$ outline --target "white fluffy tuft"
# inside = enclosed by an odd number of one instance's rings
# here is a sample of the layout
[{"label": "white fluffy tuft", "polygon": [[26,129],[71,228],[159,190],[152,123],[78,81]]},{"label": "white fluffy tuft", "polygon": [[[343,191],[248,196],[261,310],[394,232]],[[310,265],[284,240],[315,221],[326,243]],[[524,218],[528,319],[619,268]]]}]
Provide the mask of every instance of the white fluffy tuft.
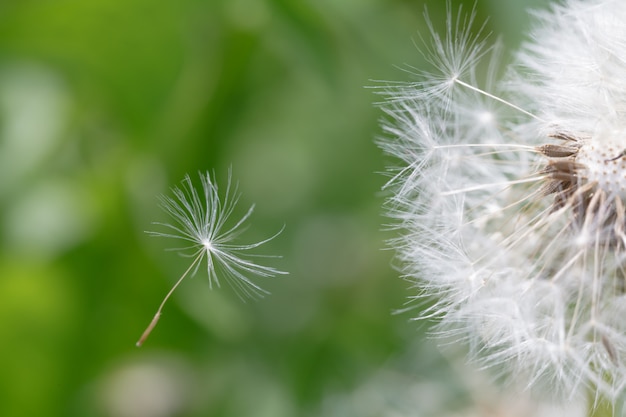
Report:
[{"label": "white fluffy tuft", "polygon": [[474,17],[449,19],[445,39],[433,33],[433,42],[423,51],[440,72],[419,72],[420,81],[390,86],[383,107],[389,117],[382,125],[386,135],[380,147],[402,161],[386,187],[394,191],[388,202],[389,213],[404,234],[394,242],[403,274],[420,290],[415,298],[435,299],[420,317],[440,317],[442,332],[466,340],[475,358],[527,381],[528,387],[549,386],[555,394],[573,397],[589,390],[614,401],[623,392],[626,378],[626,196],[626,2],[619,0],[570,0],[536,15],[538,23],[531,40],[515,55],[516,65],[501,82],[496,79],[500,47],[491,47],[467,30]]}]

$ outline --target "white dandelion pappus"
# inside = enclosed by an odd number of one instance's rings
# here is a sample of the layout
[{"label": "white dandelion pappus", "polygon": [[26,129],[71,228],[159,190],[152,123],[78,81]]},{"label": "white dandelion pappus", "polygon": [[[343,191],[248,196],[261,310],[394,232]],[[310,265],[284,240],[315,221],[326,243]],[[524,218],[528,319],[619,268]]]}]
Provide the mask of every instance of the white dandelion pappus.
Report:
[{"label": "white dandelion pappus", "polygon": [[160,196],[161,207],[173,218],[174,223],[154,223],[170,230],[166,232],[148,231],[149,235],[179,239],[189,244],[185,247],[172,249],[182,251],[184,255],[194,258],[191,264],[174,285],[163,300],[152,321],[137,342],[137,346],[141,346],[159,320],[163,306],[178,286],[188,274],[195,275],[202,262],[206,258],[206,269],[210,288],[220,287],[220,274],[241,298],[251,298],[263,296],[268,293],[247,276],[271,277],[288,273],[271,267],[255,263],[251,258],[256,257],[272,257],[265,255],[255,255],[247,252],[266,243],[276,237],[282,230],[267,239],[255,243],[243,245],[232,243],[245,229],[245,223],[253,213],[254,205],[250,207],[244,216],[232,224],[231,218],[241,195],[236,184],[232,185],[231,172],[229,171],[226,189],[221,198],[218,188],[208,172],[204,174],[200,173],[201,186],[203,194],[199,195],[188,174],[184,179],[180,188],[176,187],[172,189],[174,197]]},{"label": "white dandelion pappus", "polygon": [[549,387],[556,397],[573,397],[592,391],[594,403],[600,397],[616,402],[626,386],[626,131],[626,2],[615,0],[567,0],[535,15],[539,22],[531,38],[515,56],[515,66],[500,83],[495,81],[501,48],[496,44],[490,47],[469,31],[474,16],[449,18],[447,39],[432,33],[433,41],[424,52],[440,73],[419,72],[420,81],[386,87],[383,108],[389,117],[382,123],[386,138],[379,141],[383,149],[403,162],[386,187],[394,191],[388,202],[389,213],[403,234],[391,244],[397,249],[400,270],[419,292],[414,299],[435,299],[435,303],[421,312],[421,317],[439,317],[443,334],[465,339],[474,358],[525,381],[528,388]]}]

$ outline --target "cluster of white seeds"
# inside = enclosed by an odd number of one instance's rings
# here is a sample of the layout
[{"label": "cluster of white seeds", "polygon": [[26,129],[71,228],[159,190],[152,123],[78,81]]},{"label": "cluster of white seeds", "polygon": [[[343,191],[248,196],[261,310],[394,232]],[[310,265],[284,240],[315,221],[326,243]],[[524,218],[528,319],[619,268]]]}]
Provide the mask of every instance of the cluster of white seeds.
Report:
[{"label": "cluster of white seeds", "polygon": [[526,382],[529,387],[549,387],[543,391],[571,397],[589,393],[615,401],[626,387],[626,147],[626,2],[619,0],[566,0],[547,11],[536,13],[537,24],[529,39],[514,57],[514,66],[500,70],[501,48],[472,33],[473,17],[462,12],[449,18],[444,37],[432,30],[432,42],[425,45],[422,52],[436,70],[419,74],[416,82],[387,86],[384,150],[402,161],[399,169],[391,171],[389,213],[403,233],[392,243],[398,251],[399,268],[416,289],[415,300],[436,300],[420,311],[420,317],[440,317],[442,331],[467,342],[475,359]]}]

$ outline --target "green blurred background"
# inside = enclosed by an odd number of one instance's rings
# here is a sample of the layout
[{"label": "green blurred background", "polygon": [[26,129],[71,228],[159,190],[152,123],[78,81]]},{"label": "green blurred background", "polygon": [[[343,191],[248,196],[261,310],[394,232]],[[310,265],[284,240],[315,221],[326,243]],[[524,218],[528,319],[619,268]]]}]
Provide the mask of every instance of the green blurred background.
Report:
[{"label": "green blurred background", "polygon": [[[371,0],[126,0],[25,0],[0,2],[0,416],[82,416],[147,417],[186,416],[437,416],[465,406],[473,397],[460,376],[426,336],[427,327],[409,320],[415,313],[392,315],[412,293],[391,266],[392,252],[382,250],[391,233],[382,231],[383,171],[391,162],[375,145],[381,111],[374,106],[376,80],[410,80],[412,76],[398,67],[423,65],[414,43],[420,34],[427,37],[423,14],[425,3],[436,27],[445,22],[445,1]],[[167,221],[155,198],[190,174],[210,170],[223,186],[230,166],[242,190],[240,213],[257,203],[246,241],[268,237],[285,225],[284,232],[259,252],[283,256],[273,264],[291,275],[256,282],[273,294],[262,300],[244,303],[228,288],[210,292],[205,274],[185,281],[165,308],[163,318],[143,348],[133,346],[167,291],[190,262],[165,249],[174,242],[146,236],[154,221]],[[524,10],[547,1],[477,0],[478,21],[489,19],[486,31],[498,34],[514,49],[530,21]]]}]

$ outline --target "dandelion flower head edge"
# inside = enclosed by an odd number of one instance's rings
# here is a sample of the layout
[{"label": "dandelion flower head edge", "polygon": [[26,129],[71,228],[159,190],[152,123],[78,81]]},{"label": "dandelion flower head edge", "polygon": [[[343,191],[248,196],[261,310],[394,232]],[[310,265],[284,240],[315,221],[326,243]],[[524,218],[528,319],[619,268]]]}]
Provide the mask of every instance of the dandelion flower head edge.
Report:
[{"label": "dandelion flower head edge", "polygon": [[400,161],[399,168],[390,169],[388,213],[401,233],[393,242],[402,274],[419,289],[413,298],[436,300],[420,312],[420,317],[438,317],[442,332],[466,341],[474,359],[523,380],[529,388],[549,385],[558,396],[573,397],[590,391],[614,401],[626,386],[626,190],[626,2],[615,0],[567,0],[535,14],[537,22],[530,38],[513,57],[514,65],[504,71],[499,67],[503,52],[497,42],[489,45],[487,37],[469,31],[474,21],[473,13],[449,14],[446,35],[438,35],[430,24],[431,38],[420,50],[436,70],[416,72],[417,81],[387,85],[382,107],[386,114],[380,147]]}]

